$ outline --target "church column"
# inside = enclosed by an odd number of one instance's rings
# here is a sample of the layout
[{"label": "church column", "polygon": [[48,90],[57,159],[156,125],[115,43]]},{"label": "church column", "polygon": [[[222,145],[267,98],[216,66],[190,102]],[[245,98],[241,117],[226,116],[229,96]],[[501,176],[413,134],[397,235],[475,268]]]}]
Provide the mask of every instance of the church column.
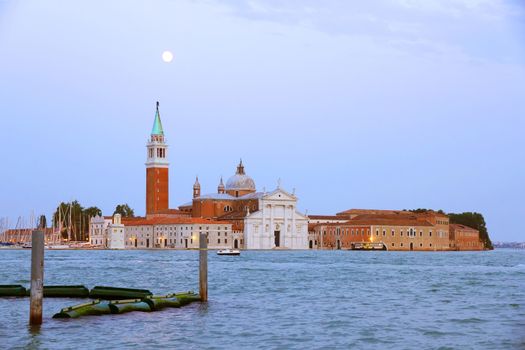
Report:
[{"label": "church column", "polygon": [[282,235],[281,235],[283,243],[282,244],[283,247],[293,248],[290,245],[291,241],[290,243],[287,239],[287,236],[289,236],[288,227],[288,213],[287,215],[288,207],[285,203],[284,208],[284,228],[282,231]]},{"label": "church column", "polygon": [[266,233],[265,230],[265,205],[263,201],[259,199],[259,208],[261,212],[262,217],[261,221],[261,225],[259,228],[259,232],[258,230],[257,235],[254,235],[254,239],[255,241],[255,236],[257,237],[258,245],[257,249],[259,249],[263,248],[263,247],[262,243]]},{"label": "church column", "polygon": [[292,241],[294,244],[294,247],[292,248],[298,248],[296,247],[295,246],[296,241],[297,243],[297,237],[299,237],[299,233],[297,232],[296,231],[296,213],[295,206],[292,205],[291,207],[292,215],[292,225],[291,229],[292,235]]},{"label": "church column", "polygon": [[274,247],[274,242],[275,244],[274,237],[274,228],[273,211],[273,204],[270,204],[270,226],[269,231],[270,237],[269,242],[270,240],[270,248]]}]

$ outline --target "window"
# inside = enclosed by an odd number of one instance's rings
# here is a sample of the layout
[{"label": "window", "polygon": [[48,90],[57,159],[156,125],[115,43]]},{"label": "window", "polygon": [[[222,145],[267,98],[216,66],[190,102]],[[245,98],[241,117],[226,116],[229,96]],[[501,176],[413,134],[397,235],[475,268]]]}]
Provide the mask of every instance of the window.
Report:
[{"label": "window", "polygon": [[384,237],[385,235],[386,237],[386,231],[384,228],[382,233]]},{"label": "window", "polygon": [[391,231],[391,235],[394,236],[395,234],[395,230],[392,229]]},{"label": "window", "polygon": [[220,238],[219,240],[218,238],[217,243],[220,244],[221,242]]},{"label": "window", "polygon": [[392,245],[393,248],[395,245],[395,243],[390,244]]},{"label": "window", "polygon": [[431,238],[432,234],[432,231],[429,231],[429,235]]},{"label": "window", "polygon": [[227,244],[227,240],[226,238],[224,243]]}]

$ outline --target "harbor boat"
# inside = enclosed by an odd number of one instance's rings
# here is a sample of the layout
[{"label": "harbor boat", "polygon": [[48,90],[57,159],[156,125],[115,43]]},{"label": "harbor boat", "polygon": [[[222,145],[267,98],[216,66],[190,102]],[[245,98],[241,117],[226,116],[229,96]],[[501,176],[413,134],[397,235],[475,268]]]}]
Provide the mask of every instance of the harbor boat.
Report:
[{"label": "harbor boat", "polygon": [[357,242],[352,244],[352,249],[355,250],[386,250],[386,247],[383,242]]},{"label": "harbor boat", "polygon": [[24,243],[22,246],[22,248],[27,249],[31,249],[32,247],[32,243],[30,242],[26,242],[28,243]]},{"label": "harbor boat", "polygon": [[236,249],[222,249],[217,251],[217,255],[223,255],[236,256],[240,255],[240,250]]}]

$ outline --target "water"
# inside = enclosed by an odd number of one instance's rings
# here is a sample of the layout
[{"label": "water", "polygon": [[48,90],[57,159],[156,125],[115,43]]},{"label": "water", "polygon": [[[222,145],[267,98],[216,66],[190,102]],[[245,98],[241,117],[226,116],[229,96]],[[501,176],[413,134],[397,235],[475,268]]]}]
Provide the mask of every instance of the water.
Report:
[{"label": "water", "polygon": [[[439,253],[409,252],[304,251],[245,252],[239,257],[209,255],[209,304],[196,303],[180,309],[167,309],[159,312],[87,317],[69,320],[55,320],[50,317],[61,308],[85,301],[72,299],[44,299],[44,323],[40,331],[30,331],[27,325],[29,298],[0,298],[0,348],[69,349],[73,348],[102,349],[114,348],[247,349],[349,349],[525,349],[525,251],[497,250],[492,252]],[[194,251],[46,251],[45,280],[47,284],[109,285],[151,289],[155,294],[198,289],[198,253]],[[29,284],[30,268],[30,250],[5,250],[0,252],[0,284]]]}]

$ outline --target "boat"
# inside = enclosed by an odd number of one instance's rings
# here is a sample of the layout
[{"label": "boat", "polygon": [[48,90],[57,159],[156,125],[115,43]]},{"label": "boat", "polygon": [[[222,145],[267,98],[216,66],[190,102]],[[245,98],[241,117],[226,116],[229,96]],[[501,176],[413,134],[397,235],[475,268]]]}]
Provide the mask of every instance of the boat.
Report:
[{"label": "boat", "polygon": [[30,242],[26,242],[28,243],[24,243],[22,246],[22,248],[27,249],[32,249],[32,243]]},{"label": "boat", "polygon": [[47,248],[50,249],[68,249],[72,248],[68,245],[64,244],[51,244],[53,245],[48,245]]},{"label": "boat", "polygon": [[240,255],[240,250],[236,249],[222,249],[217,251],[217,255],[225,255],[236,256]]}]

